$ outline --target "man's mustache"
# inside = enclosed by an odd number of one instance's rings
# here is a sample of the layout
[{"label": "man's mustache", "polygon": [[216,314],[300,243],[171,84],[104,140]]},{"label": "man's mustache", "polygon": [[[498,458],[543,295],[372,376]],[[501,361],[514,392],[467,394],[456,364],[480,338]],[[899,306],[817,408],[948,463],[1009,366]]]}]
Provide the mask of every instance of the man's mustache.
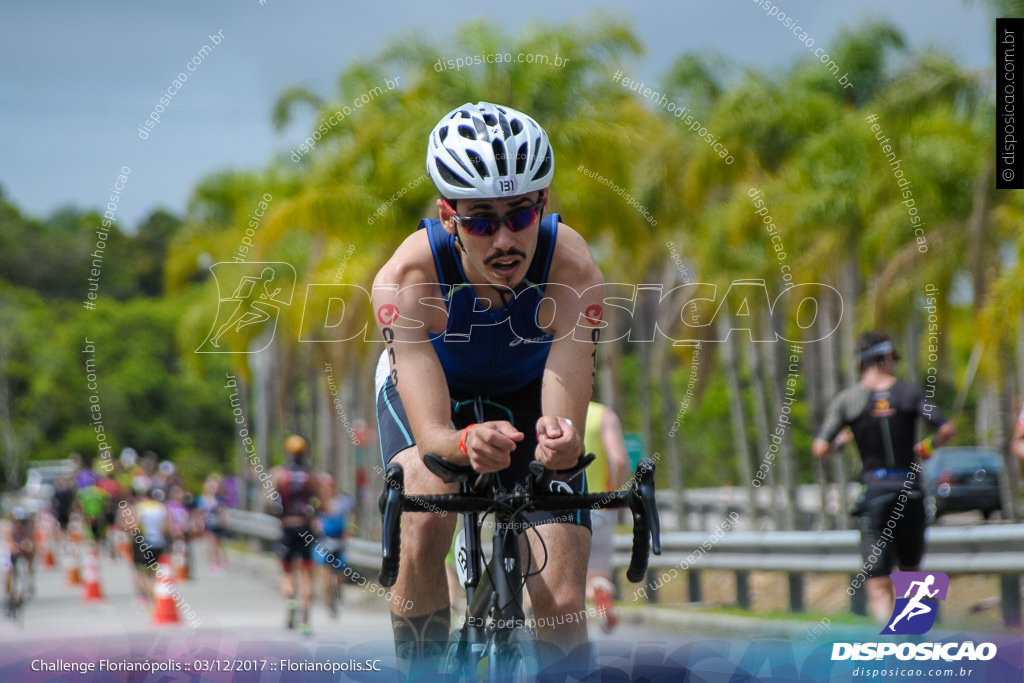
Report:
[{"label": "man's mustache", "polygon": [[494,261],[504,259],[510,256],[517,256],[521,257],[525,260],[527,254],[515,248],[513,248],[507,251],[496,252],[492,254],[485,259],[484,263],[488,265]]}]

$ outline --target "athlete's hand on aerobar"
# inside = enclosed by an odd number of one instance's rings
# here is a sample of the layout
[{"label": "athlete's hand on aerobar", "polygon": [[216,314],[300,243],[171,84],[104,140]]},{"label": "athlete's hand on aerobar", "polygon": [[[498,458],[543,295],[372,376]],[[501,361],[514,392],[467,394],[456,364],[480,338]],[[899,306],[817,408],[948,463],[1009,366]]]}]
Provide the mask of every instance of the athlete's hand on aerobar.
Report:
[{"label": "athlete's hand on aerobar", "polygon": [[536,459],[549,469],[556,470],[568,469],[576,465],[583,450],[582,439],[572,422],[566,418],[551,416],[544,416],[537,421],[537,431],[538,445],[536,451]]},{"label": "athlete's hand on aerobar", "polygon": [[474,470],[483,473],[504,470],[511,464],[511,453],[525,436],[508,421],[491,421],[472,425],[464,435],[465,454]]}]

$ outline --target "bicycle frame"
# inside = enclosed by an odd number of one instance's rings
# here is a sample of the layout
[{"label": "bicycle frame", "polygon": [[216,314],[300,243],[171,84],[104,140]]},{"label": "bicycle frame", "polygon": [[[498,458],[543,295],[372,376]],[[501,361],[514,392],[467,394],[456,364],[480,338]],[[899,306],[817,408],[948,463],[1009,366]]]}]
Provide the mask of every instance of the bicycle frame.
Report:
[{"label": "bicycle frame", "polygon": [[21,617],[30,592],[28,559],[21,552],[13,554],[10,572],[10,590],[6,596],[7,608],[10,617],[17,622]]},{"label": "bicycle frame", "polygon": [[[502,644],[502,635],[519,625],[526,626],[526,617],[522,605],[522,559],[518,533],[509,530],[512,519],[506,514],[498,514],[492,541],[491,560],[484,565],[480,534],[483,528],[477,512],[463,513],[466,547],[466,580],[464,584],[467,597],[467,606],[459,640],[451,644],[455,649],[454,655],[471,671],[481,659],[487,655],[492,676],[496,675],[497,651]],[[488,617],[492,618],[498,627],[488,627]],[[465,483],[462,492],[467,493]],[[471,653],[472,659],[466,658]]]},{"label": "bicycle frame", "polygon": [[[447,666],[449,674],[468,674],[462,664],[473,665],[487,653],[491,677],[499,675],[498,650],[515,639],[520,656],[530,648],[519,628],[527,626],[521,600],[523,570],[517,528],[523,512],[620,508],[627,507],[632,511],[634,526],[633,550],[626,577],[635,584],[645,577],[650,551],[660,555],[660,527],[654,496],[654,463],[648,459],[641,460],[629,489],[600,493],[536,494],[554,475],[572,478],[594,459],[592,454],[584,457],[576,468],[560,472],[550,472],[538,463],[531,463],[531,479],[509,491],[488,488],[493,479],[483,482],[488,475],[479,475],[468,467],[456,467],[432,454],[425,454],[424,461],[430,471],[447,482],[461,482],[461,493],[455,494],[405,496],[404,491],[404,472],[399,464],[389,465],[385,475],[386,485],[378,504],[383,517],[382,540],[382,562],[379,580],[383,587],[394,585],[398,575],[402,511],[422,512],[426,507],[464,514],[466,561],[467,620],[449,652]],[[483,555],[480,545],[480,515],[495,511],[496,526],[492,542],[492,556],[486,571],[481,568]],[[470,487],[469,480],[476,479],[476,486]]]}]

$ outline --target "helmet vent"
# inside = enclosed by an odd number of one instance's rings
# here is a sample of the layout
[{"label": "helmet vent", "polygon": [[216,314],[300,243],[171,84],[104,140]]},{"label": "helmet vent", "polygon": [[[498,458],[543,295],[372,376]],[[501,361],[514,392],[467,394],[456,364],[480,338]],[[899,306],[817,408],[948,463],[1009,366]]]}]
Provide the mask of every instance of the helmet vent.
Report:
[{"label": "helmet vent", "polygon": [[508,175],[507,151],[504,144],[500,141],[496,139],[491,142],[497,168],[497,174],[500,176],[504,176]]},{"label": "helmet vent", "polygon": [[522,130],[522,125],[518,118],[513,118],[510,123],[511,131],[513,135],[518,135]]},{"label": "helmet vent", "polygon": [[458,128],[458,132],[461,136],[470,140],[476,140],[477,138],[476,131],[471,127],[467,125],[459,125]]},{"label": "helmet vent", "polygon": [[493,126],[497,125],[497,118],[492,114],[488,113],[483,116],[483,119],[486,125]]},{"label": "helmet vent", "polygon": [[512,137],[512,132],[508,122],[507,117],[501,116],[499,120],[500,125],[504,134],[505,139]]},{"label": "helmet vent", "polygon": [[486,166],[481,156],[473,150],[466,150],[466,155],[481,178],[485,178],[489,176]]},{"label": "helmet vent", "polygon": [[440,176],[446,182],[459,187],[468,188],[472,186],[453,172],[444,164],[439,160],[435,159],[435,165]]},{"label": "helmet vent", "polygon": [[550,148],[545,156],[545,157],[537,171],[534,175],[534,179],[542,178],[549,170],[551,166],[551,159]]},{"label": "helmet vent", "polygon": [[449,129],[448,126],[443,126],[445,127],[440,128],[438,132],[438,139],[442,144],[447,137]]},{"label": "helmet vent", "polygon": [[[524,142],[519,148],[516,158],[515,167],[515,174],[522,174],[524,171],[526,166],[527,144]],[[513,120],[513,127],[517,121]]]}]

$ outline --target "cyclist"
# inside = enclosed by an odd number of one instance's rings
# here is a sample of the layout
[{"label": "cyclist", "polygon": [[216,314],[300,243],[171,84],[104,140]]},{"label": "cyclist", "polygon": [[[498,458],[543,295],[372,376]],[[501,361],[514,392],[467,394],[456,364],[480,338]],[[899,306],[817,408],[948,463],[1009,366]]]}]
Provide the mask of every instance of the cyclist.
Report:
[{"label": "cyclist", "polygon": [[[438,192],[438,218],[422,221],[375,277],[373,310],[386,344],[377,373],[377,409],[383,460],[403,465],[407,493],[423,495],[457,491],[428,471],[420,458],[427,452],[480,472],[499,472],[500,481],[508,487],[528,476],[528,463],[535,459],[554,470],[573,467],[584,452],[582,430],[592,389],[598,327],[602,324],[603,278],[583,238],[554,214],[544,215],[555,163],[546,132],[531,117],[508,107],[483,102],[463,105],[444,116],[429,135],[426,169]],[[427,671],[448,640],[450,615],[444,563],[456,521],[454,516],[410,514],[403,516],[401,563],[391,615],[397,653],[405,670]],[[583,612],[590,539],[588,511],[558,513],[527,513],[532,532],[519,535],[528,544],[523,557],[532,558],[526,582],[539,623],[538,638],[568,651],[588,641],[583,619],[553,626],[556,616]],[[579,476],[573,489],[584,489]]]},{"label": "cyclist", "polygon": [[70,522],[72,509],[76,494],[72,480],[66,477],[59,477],[54,482],[54,493],[51,500],[51,508],[59,526],[59,545],[62,551],[66,548],[68,527]]},{"label": "cyclist", "polygon": [[[317,521],[320,533],[318,540],[324,551],[315,553],[315,562],[322,566],[325,601],[332,618],[336,618],[338,613],[338,604],[345,566],[345,540],[348,535],[348,518],[353,508],[353,502],[346,494],[337,492],[335,478],[329,474],[325,474],[322,481],[324,497],[323,507]],[[334,557],[333,563],[328,561],[330,556]]]},{"label": "cyclist", "polygon": [[[306,539],[312,536],[312,523],[315,518],[321,496],[317,477],[310,470],[307,462],[308,446],[305,438],[293,434],[285,440],[286,465],[272,469],[272,476],[280,498],[280,505],[277,511],[282,527],[282,536],[279,548],[283,569],[280,586],[281,591],[288,601],[287,627],[291,629],[295,627],[296,612],[301,605],[299,628],[303,635],[311,635],[310,610],[312,599],[312,547]],[[297,594],[293,571],[296,558],[298,562],[299,585]]]},{"label": "cyclist", "polygon": [[223,481],[220,473],[211,473],[204,482],[203,493],[198,496],[196,503],[196,507],[207,535],[209,547],[209,568],[211,574],[217,575],[227,567],[227,556],[223,548],[222,540],[227,536],[228,530],[226,524],[226,507],[223,495]]},{"label": "cyclist", "polygon": [[104,487],[99,485],[101,477],[89,469],[89,477],[80,477],[79,482],[87,482],[84,486],[80,483],[80,487],[77,493],[77,499],[91,533],[91,539],[102,546],[106,542],[107,518],[111,497],[109,492]]},{"label": "cyclist", "polygon": [[[142,539],[134,539],[134,563],[142,581],[145,599],[152,605],[156,580],[155,574],[159,567],[159,560],[169,547],[170,521],[163,490],[155,488],[150,490],[142,489],[134,513],[139,525],[133,533],[142,534]],[[149,548],[143,548],[142,543],[146,544]]]},{"label": "cyclist", "polygon": [[[34,539],[35,528],[33,515],[23,506],[15,506],[10,514],[10,522],[0,547],[2,553],[0,564],[6,571],[5,592],[8,615],[13,614],[15,596],[20,605],[27,596],[19,591],[27,591],[30,595],[35,584],[34,575],[35,546]],[[20,595],[14,596],[12,592],[16,564],[19,560],[25,563],[27,583],[17,587]]]},{"label": "cyclist", "polygon": [[192,536],[191,513],[185,502],[185,492],[182,486],[178,484],[173,484],[168,491],[166,505],[168,513],[168,525],[170,536],[170,550],[173,554],[179,544],[184,556],[185,575],[189,577],[191,552],[190,546]]},{"label": "cyclist", "polygon": [[[588,450],[594,453],[596,458],[586,471],[588,487],[596,491],[616,491],[625,484],[629,460],[619,418],[612,409],[593,401],[589,403],[585,431],[585,440]],[[588,597],[593,599],[600,617],[600,625],[605,632],[611,632],[618,625],[619,617],[614,606],[614,586],[611,580],[613,566],[614,536],[617,515],[615,510],[593,509],[591,513],[593,529],[592,544],[587,580]]]},{"label": "cyclist", "polygon": [[[955,437],[955,427],[937,406],[928,402],[921,390],[895,378],[895,362],[900,358],[889,336],[872,330],[861,335],[855,347],[861,377],[859,383],[841,392],[830,404],[825,421],[812,447],[815,456],[822,457],[855,439],[863,463],[861,499],[858,504],[861,532],[861,550],[864,557],[868,596],[873,617],[880,623],[887,624],[895,601],[890,576],[895,564],[901,571],[915,571],[919,566],[924,553],[926,519],[917,460],[930,458],[934,450]],[[918,417],[922,417],[938,429],[936,434],[915,443]],[[905,503],[898,501],[903,490],[909,491]]]}]

